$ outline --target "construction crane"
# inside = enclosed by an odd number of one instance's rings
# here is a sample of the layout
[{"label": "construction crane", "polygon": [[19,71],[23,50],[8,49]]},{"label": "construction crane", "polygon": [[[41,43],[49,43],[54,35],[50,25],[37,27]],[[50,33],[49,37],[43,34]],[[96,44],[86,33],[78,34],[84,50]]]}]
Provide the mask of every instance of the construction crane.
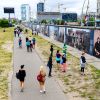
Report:
[{"label": "construction crane", "polygon": [[58,3],[58,12],[60,12],[60,7],[64,5],[65,4],[62,4]]}]

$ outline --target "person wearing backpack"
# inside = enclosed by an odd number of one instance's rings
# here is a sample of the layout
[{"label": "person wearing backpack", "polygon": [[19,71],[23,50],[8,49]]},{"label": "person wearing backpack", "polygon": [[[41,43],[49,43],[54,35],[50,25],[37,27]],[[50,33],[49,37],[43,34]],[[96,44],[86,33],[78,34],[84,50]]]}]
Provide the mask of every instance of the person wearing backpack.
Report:
[{"label": "person wearing backpack", "polygon": [[40,69],[38,76],[37,74],[37,79],[39,83],[40,87],[40,93],[46,93],[45,86],[45,82],[46,78],[44,77],[46,77],[46,73],[43,66],[41,66]]},{"label": "person wearing backpack", "polygon": [[19,79],[21,88],[21,92],[23,92],[24,87],[24,83],[26,75],[26,71],[24,69],[24,65],[22,65],[21,64],[20,69],[18,73],[17,78]]},{"label": "person wearing backpack", "polygon": [[86,59],[84,55],[85,55],[85,52],[83,52],[80,58],[81,69],[81,73],[83,76],[84,74],[85,76],[84,71],[86,64]]}]

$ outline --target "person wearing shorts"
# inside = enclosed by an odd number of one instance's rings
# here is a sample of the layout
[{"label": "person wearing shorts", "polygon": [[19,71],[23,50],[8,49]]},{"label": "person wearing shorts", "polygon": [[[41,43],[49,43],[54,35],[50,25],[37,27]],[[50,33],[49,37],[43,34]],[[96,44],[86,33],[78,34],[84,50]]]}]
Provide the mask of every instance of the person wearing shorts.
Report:
[{"label": "person wearing shorts", "polygon": [[61,57],[60,59],[61,55],[59,52],[59,50],[57,50],[56,57],[56,59],[58,70],[60,69],[60,65]]}]

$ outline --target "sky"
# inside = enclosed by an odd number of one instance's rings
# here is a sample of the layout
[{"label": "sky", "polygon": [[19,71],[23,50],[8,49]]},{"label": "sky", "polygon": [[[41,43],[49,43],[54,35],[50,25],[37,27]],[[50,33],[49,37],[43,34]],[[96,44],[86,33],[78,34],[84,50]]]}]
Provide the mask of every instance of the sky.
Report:
[{"label": "sky", "polygon": [[[21,9],[20,11],[21,4],[29,4],[31,8],[31,12],[34,19],[36,16],[37,3],[40,2],[44,2],[44,0],[0,0],[0,18],[5,17],[7,18],[9,16],[6,14],[4,14],[3,8],[6,7],[14,7],[15,9],[15,15],[13,14],[12,13],[11,17],[19,18],[20,20],[21,16]],[[63,4],[65,5],[61,6],[60,11],[63,12],[65,11],[64,8],[66,8],[66,13],[67,12],[75,12],[79,14],[77,15],[80,15],[82,11],[82,8],[84,0],[45,0],[45,10],[48,11],[58,11],[58,2],[59,4]],[[90,1],[89,10],[91,12],[96,12],[97,6],[96,8],[97,2],[97,0],[89,0]],[[84,13],[86,12],[87,2],[88,0],[87,0],[84,8]]]}]

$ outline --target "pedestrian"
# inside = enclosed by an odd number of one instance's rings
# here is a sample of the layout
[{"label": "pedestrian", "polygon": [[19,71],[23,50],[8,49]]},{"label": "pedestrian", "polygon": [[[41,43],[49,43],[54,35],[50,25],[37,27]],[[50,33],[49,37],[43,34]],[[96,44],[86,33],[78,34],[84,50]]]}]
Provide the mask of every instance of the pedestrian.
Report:
[{"label": "pedestrian", "polygon": [[16,38],[16,27],[14,30],[14,35]]},{"label": "pedestrian", "polygon": [[29,40],[27,36],[26,38],[26,42]]},{"label": "pedestrian", "polygon": [[45,71],[43,66],[41,66],[40,69],[38,76],[37,74],[37,79],[39,83],[40,87],[40,93],[46,93],[45,86],[46,75],[46,71]]},{"label": "pedestrian", "polygon": [[63,54],[62,59],[62,72],[66,72],[67,66],[66,60],[67,62],[65,54]]},{"label": "pedestrian", "polygon": [[63,48],[63,52],[66,56],[67,52],[67,46],[64,42]]},{"label": "pedestrian", "polygon": [[52,55],[50,55],[49,58],[47,65],[49,69],[49,72],[48,77],[52,77],[51,72],[52,74],[52,64],[53,66],[52,61]]},{"label": "pedestrian", "polygon": [[21,64],[20,69],[18,73],[20,84],[21,88],[21,92],[23,92],[24,87],[24,83],[26,75],[26,71],[24,69],[24,65],[22,65]]},{"label": "pedestrian", "polygon": [[20,30],[18,30],[17,35],[18,33],[18,38],[20,35]]},{"label": "pedestrian", "polygon": [[36,39],[34,38],[32,39],[33,45],[33,49],[35,49]]},{"label": "pedestrian", "polygon": [[50,52],[50,55],[53,56],[53,52],[54,48],[53,50],[53,45],[51,45],[50,50],[51,54]]},{"label": "pedestrian", "polygon": [[85,76],[84,71],[86,64],[86,59],[84,55],[85,55],[85,52],[83,52],[80,58],[81,69],[81,73],[83,76],[84,74]]},{"label": "pedestrian", "polygon": [[59,50],[57,50],[56,57],[56,59],[58,70],[60,69],[60,65],[61,59],[61,53],[60,55]]},{"label": "pedestrian", "polygon": [[30,51],[32,52],[33,45],[31,39],[30,42]]},{"label": "pedestrian", "polygon": [[29,40],[26,42],[27,52],[29,52],[30,46],[30,42]]},{"label": "pedestrian", "polygon": [[22,48],[22,40],[20,36],[18,41],[19,45],[19,48]]}]

